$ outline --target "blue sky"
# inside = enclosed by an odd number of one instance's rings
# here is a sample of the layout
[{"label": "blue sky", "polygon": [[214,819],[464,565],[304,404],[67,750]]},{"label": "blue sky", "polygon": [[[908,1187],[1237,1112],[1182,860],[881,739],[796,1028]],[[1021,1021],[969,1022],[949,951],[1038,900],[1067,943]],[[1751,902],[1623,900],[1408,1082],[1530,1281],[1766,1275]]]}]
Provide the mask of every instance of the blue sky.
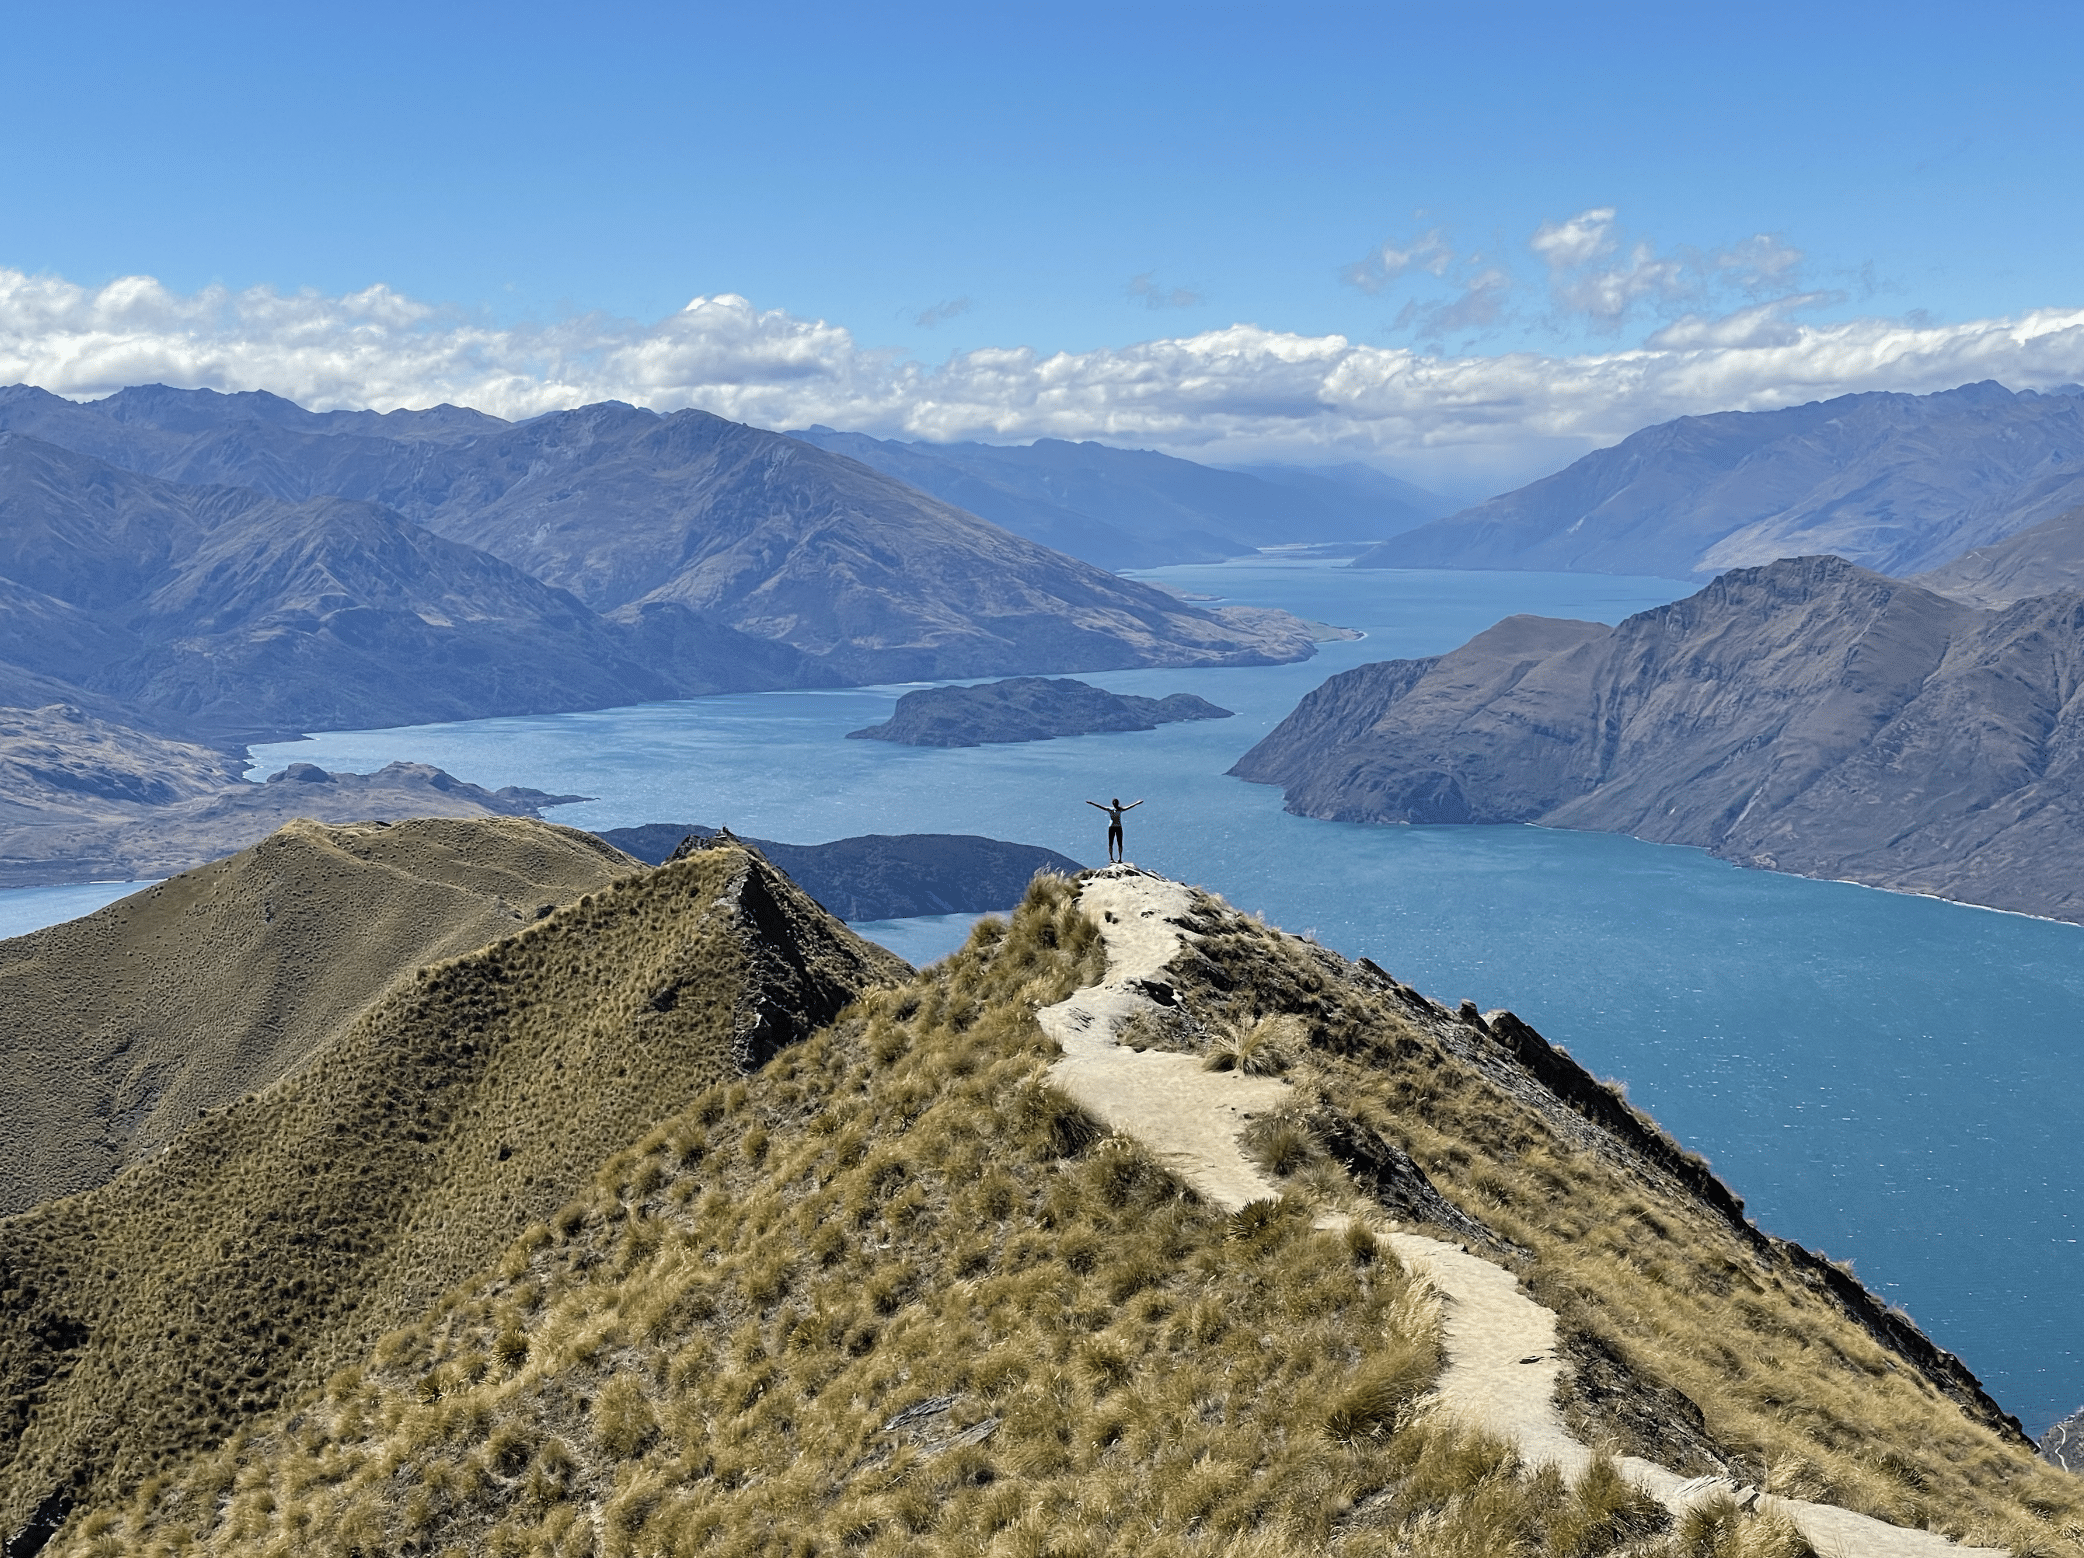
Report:
[{"label": "blue sky", "polygon": [[[760,312],[842,328],[856,376],[886,348],[925,369],[982,349],[1099,354],[1238,326],[1462,361],[1711,345],[1760,341],[1747,308],[1779,330],[1862,319],[1944,325],[2084,307],[2075,260],[2084,219],[2074,87],[2084,9],[2055,5],[1441,6],[363,6],[6,7],[10,151],[0,162],[0,268],[89,290],[139,275],[186,299],[211,286],[347,299],[373,286],[478,325],[561,334],[568,368],[577,318],[656,325],[694,298],[735,294]],[[930,436],[1076,430],[980,414],[944,429],[910,412],[857,423]],[[1724,393],[1800,399],[1838,370],[1826,365]],[[41,367],[33,323],[0,321],[0,358]],[[351,382],[289,372],[285,393],[353,400]],[[372,377],[363,400],[412,395],[409,374]],[[2061,377],[2067,344],[2012,377]],[[1567,442],[1609,435],[1556,422]],[[1136,433],[1085,413],[1099,436]],[[584,375],[542,370],[573,393]]]}]

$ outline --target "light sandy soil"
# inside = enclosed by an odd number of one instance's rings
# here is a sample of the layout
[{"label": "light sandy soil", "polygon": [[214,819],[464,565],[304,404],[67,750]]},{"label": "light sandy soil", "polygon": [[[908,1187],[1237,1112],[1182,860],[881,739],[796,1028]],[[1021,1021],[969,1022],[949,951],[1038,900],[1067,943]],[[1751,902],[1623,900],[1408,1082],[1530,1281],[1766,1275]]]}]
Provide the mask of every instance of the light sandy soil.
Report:
[{"label": "light sandy soil", "polygon": [[[1194,892],[1182,884],[1121,864],[1088,878],[1080,906],[1100,925],[1109,959],[1103,980],[1036,1014],[1064,1051],[1049,1079],[1112,1129],[1135,1137],[1210,1200],[1229,1210],[1281,1193],[1245,1156],[1237,1140],[1247,1121],[1280,1108],[1292,1091],[1283,1080],[1204,1071],[1195,1056],[1120,1048],[1114,1032],[1138,1011],[1156,1007],[1138,985],[1156,979],[1193,935],[1177,922],[1192,910]],[[1422,1275],[1441,1297],[1445,1366],[1436,1388],[1437,1405],[1458,1420],[1510,1439],[1530,1466],[1553,1463],[1569,1478],[1583,1473],[1592,1452],[1569,1433],[1556,1399],[1565,1363],[1557,1354],[1556,1315],[1526,1296],[1514,1274],[1453,1244],[1390,1228],[1377,1228],[1408,1267]],[[1961,1547],[1933,1533],[1902,1528],[1833,1506],[1783,1499],[1716,1478],[1687,1479],[1656,1463],[1630,1457],[1619,1462],[1624,1474],[1676,1513],[1720,1492],[1788,1517],[1825,1558],[1995,1558],[2003,1550]]]}]

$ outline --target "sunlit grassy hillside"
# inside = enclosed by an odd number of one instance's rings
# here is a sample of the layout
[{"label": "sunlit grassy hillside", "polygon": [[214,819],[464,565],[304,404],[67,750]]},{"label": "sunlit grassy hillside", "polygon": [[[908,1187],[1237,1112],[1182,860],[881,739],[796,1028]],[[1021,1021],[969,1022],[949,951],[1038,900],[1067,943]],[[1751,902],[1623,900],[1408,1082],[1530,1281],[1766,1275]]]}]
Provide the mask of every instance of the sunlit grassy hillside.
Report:
[{"label": "sunlit grassy hillside", "polygon": [[0,1094],[0,1215],[91,1186],[166,1145],[202,1111],[223,1106],[279,1078],[408,969],[481,946],[637,867],[592,835],[528,819],[428,820],[391,825],[292,823],[258,845],[119,901],[89,916],[0,943],[0,1066],[11,1082]]},{"label": "sunlit grassy hillside", "polygon": [[163,1153],[96,1188],[0,1222],[0,1532],[12,1532],[48,1501],[110,1497],[243,1427],[282,1397],[361,1354],[375,1338],[481,1268],[524,1228],[562,1204],[605,1157],[736,1069],[826,1022],[861,990],[905,974],[905,965],[834,923],[769,867],[732,848],[623,878],[471,954],[407,971],[377,1004],[274,1085],[193,1125]]},{"label": "sunlit grassy hillside", "polygon": [[[1434,1305],[1366,1226],[1395,1220],[1467,1241],[1517,1269],[1564,1317],[1582,1382],[1569,1405],[1584,1432],[1618,1449],[1732,1468],[1785,1489],[2028,1549],[2076,1551],[2084,1501],[1945,1370],[1877,1337],[1877,1322],[1787,1250],[1734,1222],[1701,1170],[1619,1104],[1544,1088],[1510,1026],[1449,1014],[1383,975],[1202,901],[1198,945],[1173,968],[1175,1008],[1131,1037],[1291,1075],[1293,1106],[1255,1124],[1250,1144],[1289,1193],[1230,1216],[1204,1203],[1133,1142],[1104,1134],[1044,1079],[1054,1049],[1032,1014],[1100,973],[1099,937],[1065,881],[1041,878],[1009,925],[986,920],[960,954],[903,985],[871,989],[834,1023],[745,1076],[660,1105],[572,1199],[520,1232],[482,1269],[323,1378],[314,1358],[223,1447],[108,1476],[50,1550],[85,1553],[1042,1554],[1794,1555],[1789,1531],[1722,1505],[1677,1528],[1601,1461],[1579,1486],[1525,1473],[1506,1446],[1461,1434],[1423,1402],[1440,1360]],[[1351,1231],[1313,1226],[1336,1211],[1362,1222]]]}]

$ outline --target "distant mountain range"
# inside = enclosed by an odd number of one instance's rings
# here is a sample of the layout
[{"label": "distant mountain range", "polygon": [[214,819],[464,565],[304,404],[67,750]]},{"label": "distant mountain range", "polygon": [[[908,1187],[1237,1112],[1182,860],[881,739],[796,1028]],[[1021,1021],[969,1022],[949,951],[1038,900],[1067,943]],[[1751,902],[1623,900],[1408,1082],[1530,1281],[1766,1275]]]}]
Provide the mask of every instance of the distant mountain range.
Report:
[{"label": "distant mountain range", "polygon": [[2000,610],[1982,610],[1827,556],[1730,571],[1693,597],[1608,625],[1522,616],[1509,618],[1445,656],[1366,665],[1330,678],[1231,770],[1244,779],[1283,786],[1291,813],[1377,823],[1530,822],[1698,846],[1735,862],[2084,922],[2084,592],[2042,594]]},{"label": "distant mountain range", "polygon": [[29,707],[60,701],[155,728],[227,740],[288,731],[584,708],[729,690],[1134,666],[1274,663],[1312,653],[1307,630],[1264,613],[1207,611],[1007,532],[857,462],[693,410],[664,416],[611,402],[513,425],[470,411],[310,413],[277,396],[137,387],[85,406],[18,385],[0,393],[0,697]]},{"label": "distant mountain range", "polygon": [[1936,568],[1969,549],[1986,547],[2084,504],[2084,389],[2017,393],[1987,381],[1925,396],[1871,392],[1777,410],[1688,417],[1650,427],[1535,483],[1396,536],[1356,560],[1363,567],[1551,570],[1690,577],[1802,555],[1835,554],[1880,572],[1901,576]]},{"label": "distant mountain range", "polygon": [[1265,465],[1223,470],[1150,451],[1046,438],[1024,446],[892,441],[815,426],[791,434],[798,440],[854,459],[1040,543],[1111,570],[1222,560],[1274,545],[1376,541],[1451,512],[1456,502],[1358,463],[1321,467]]}]

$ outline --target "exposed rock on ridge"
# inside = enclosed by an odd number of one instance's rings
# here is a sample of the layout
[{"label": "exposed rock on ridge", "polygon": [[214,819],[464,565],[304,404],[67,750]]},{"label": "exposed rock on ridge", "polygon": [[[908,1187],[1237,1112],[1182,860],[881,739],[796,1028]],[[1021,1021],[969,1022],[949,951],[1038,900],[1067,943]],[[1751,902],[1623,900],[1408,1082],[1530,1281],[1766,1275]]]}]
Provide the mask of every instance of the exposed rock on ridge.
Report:
[{"label": "exposed rock on ridge", "polygon": [[1231,770],[1284,788],[1290,812],[1354,822],[1535,822],[1703,847],[1735,862],[2084,921],[2084,706],[2084,596],[2056,593],[1987,613],[1833,558],[1802,558],[1728,573],[1695,596],[1609,626],[1523,617],[1509,619],[1446,656],[1365,666],[1329,679]]}]

